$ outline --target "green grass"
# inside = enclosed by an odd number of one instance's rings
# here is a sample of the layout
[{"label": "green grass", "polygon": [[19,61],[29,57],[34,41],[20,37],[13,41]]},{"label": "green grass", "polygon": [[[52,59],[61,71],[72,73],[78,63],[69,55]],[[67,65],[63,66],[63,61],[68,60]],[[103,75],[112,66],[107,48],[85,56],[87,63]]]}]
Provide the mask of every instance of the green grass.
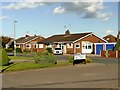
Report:
[{"label": "green grass", "polygon": [[33,58],[32,57],[22,56],[10,56],[8,57],[12,60],[32,60]]},{"label": "green grass", "polygon": [[[12,66],[10,67],[9,68],[5,70],[5,72],[16,71],[26,70],[31,69],[43,68],[52,67],[57,67],[69,65],[71,64],[68,62],[59,62],[56,64],[45,63],[43,64],[39,64],[32,62],[20,62],[22,63],[18,62],[20,63],[15,63],[9,66]],[[3,66],[2,69],[7,67],[5,66]]]}]

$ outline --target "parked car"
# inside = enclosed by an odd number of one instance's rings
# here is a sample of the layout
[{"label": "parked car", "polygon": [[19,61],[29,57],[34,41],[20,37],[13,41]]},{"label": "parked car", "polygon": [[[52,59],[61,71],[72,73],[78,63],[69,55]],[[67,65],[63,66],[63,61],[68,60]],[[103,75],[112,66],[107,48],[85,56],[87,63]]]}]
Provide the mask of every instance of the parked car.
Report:
[{"label": "parked car", "polygon": [[61,48],[60,48],[55,48],[53,54],[61,54],[62,56],[63,52]]}]

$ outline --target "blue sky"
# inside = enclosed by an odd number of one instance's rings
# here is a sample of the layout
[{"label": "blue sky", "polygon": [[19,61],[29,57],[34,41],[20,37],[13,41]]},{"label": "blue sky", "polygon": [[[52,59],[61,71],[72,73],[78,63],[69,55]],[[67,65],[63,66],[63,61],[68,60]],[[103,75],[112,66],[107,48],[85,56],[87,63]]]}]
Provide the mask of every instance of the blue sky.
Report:
[{"label": "blue sky", "polygon": [[104,35],[110,34],[117,35],[118,27],[118,3],[116,2],[103,2],[102,4],[98,2],[96,3],[82,2],[84,3],[78,2],[69,2],[65,3],[61,2],[57,3],[49,3],[45,2],[43,3],[39,3],[31,2],[30,4],[26,4],[30,2],[26,2],[20,3],[8,2],[3,2],[1,8],[2,6],[2,16],[0,16],[0,22],[2,22],[2,28],[0,28],[2,31],[2,35],[13,37],[13,29],[14,31],[13,25],[13,21],[15,20],[19,21],[16,24],[16,38],[18,38],[22,36],[25,36],[26,33],[30,33],[28,34],[33,35],[35,34],[40,35],[44,37],[48,37],[55,34],[63,34],[65,31],[65,27],[63,26],[67,26],[67,28],[70,28],[70,32],[72,33],[91,32],[92,32],[101,37],[106,36]]}]

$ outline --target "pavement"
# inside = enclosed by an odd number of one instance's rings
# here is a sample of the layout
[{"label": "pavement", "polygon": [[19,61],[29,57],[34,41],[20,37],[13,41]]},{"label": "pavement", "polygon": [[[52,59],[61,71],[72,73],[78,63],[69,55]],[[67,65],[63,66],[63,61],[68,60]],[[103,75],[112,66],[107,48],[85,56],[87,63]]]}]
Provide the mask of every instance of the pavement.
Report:
[{"label": "pavement", "polygon": [[5,88],[118,88],[118,64],[113,64],[95,63],[92,63],[88,64],[79,64],[74,66],[72,65],[56,68],[51,67],[51,68],[38,69],[30,70],[15,72],[3,73],[2,76],[2,87]]}]

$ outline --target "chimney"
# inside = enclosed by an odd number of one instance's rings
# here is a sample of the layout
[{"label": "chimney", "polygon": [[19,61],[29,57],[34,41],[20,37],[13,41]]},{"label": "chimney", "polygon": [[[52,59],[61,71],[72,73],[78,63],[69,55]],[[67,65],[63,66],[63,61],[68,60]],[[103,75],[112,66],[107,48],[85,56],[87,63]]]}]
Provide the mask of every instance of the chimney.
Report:
[{"label": "chimney", "polygon": [[25,36],[26,37],[30,37],[27,33]]},{"label": "chimney", "polygon": [[68,29],[65,33],[65,35],[69,35],[70,33],[70,31]]}]

